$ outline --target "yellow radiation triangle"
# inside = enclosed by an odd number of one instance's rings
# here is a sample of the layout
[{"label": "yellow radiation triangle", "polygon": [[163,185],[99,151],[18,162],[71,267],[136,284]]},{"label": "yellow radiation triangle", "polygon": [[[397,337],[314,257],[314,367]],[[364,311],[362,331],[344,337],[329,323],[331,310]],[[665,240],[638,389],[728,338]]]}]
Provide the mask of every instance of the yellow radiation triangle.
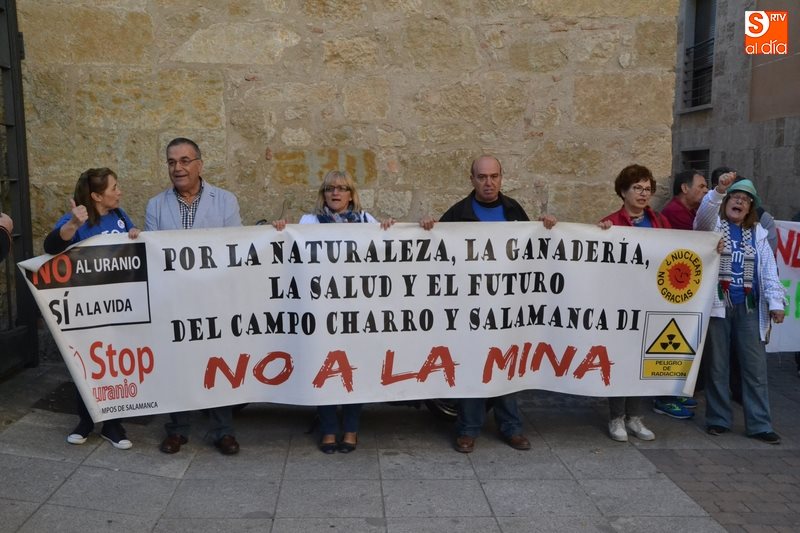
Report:
[{"label": "yellow radiation triangle", "polygon": [[670,321],[646,351],[647,354],[655,354],[668,355],[673,354],[694,355],[696,353],[681,331],[675,319],[671,319]]}]

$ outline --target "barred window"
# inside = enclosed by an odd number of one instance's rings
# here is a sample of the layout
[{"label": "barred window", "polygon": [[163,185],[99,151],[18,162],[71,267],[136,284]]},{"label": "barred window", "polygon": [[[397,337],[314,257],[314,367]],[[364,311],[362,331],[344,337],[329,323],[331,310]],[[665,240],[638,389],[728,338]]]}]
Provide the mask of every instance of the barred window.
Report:
[{"label": "barred window", "polygon": [[682,107],[686,110],[711,104],[713,73],[716,0],[692,0],[687,3],[687,11],[685,19],[684,36],[685,45],[683,67]]}]

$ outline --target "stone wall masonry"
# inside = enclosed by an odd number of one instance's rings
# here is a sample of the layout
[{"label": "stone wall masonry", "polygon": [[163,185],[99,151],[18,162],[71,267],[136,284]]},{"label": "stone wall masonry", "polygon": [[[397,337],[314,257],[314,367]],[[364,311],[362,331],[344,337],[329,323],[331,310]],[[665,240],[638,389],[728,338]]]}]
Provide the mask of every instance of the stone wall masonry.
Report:
[{"label": "stone wall masonry", "polygon": [[567,221],[592,222],[620,206],[611,182],[623,165],[645,162],[663,182],[669,174],[678,0],[229,0],[18,0],[20,25],[25,37],[24,85],[35,236],[43,236],[66,207],[78,174],[90,166],[109,166],[120,173],[124,208],[142,225],[146,200],[169,185],[163,149],[172,136],[186,136],[197,140],[203,150],[206,179],[238,194],[245,223],[284,216],[293,222],[312,207],[320,179],[328,169],[345,168],[355,175],[366,208],[376,216],[416,222],[424,214],[438,215],[469,191],[469,161],[488,151],[504,162],[504,191],[521,201],[532,217],[548,211]]},{"label": "stone wall masonry", "polygon": [[[711,106],[705,109],[677,114],[673,130],[673,168],[677,171],[681,166],[681,151],[709,149],[711,169],[722,165],[736,168],[740,174],[754,179],[765,208],[778,219],[788,220],[800,211],[800,195],[795,193],[800,175],[800,116],[786,116],[769,120],[750,121],[750,98],[752,57],[744,54],[744,11],[753,9],[778,10],[789,9],[790,24],[796,24],[800,13],[793,2],[760,2],[756,8],[753,3],[745,0],[732,0],[727,2],[717,2],[715,43]],[[684,18],[683,10],[679,22],[679,50],[685,49],[683,32]],[[798,47],[789,42],[790,54],[798,54]]]}]

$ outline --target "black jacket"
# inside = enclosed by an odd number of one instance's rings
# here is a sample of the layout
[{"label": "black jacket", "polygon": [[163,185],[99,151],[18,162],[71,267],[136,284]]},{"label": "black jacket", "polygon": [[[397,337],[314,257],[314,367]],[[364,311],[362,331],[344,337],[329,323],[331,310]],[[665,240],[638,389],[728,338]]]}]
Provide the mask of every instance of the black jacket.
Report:
[{"label": "black jacket", "polygon": [[[475,195],[474,189],[466,198],[456,203],[442,215],[439,222],[458,222],[479,221],[472,207],[472,202]],[[499,193],[499,199],[501,203],[506,220],[511,221],[529,221],[530,219],[520,204],[511,198]]]},{"label": "black jacket", "polygon": [[0,261],[4,260],[8,254],[10,250],[11,244],[11,236],[7,230],[3,226],[0,230]]}]

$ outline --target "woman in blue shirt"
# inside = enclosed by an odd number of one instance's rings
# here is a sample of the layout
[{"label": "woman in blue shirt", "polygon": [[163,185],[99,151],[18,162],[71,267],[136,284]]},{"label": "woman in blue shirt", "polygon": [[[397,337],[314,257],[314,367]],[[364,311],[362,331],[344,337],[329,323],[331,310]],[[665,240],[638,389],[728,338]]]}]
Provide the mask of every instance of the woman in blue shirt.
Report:
[{"label": "woman in blue shirt", "polygon": [[[120,233],[126,232],[132,240],[137,238],[140,232],[134,225],[126,213],[119,207],[121,192],[116,174],[108,168],[92,168],[81,174],[76,185],[74,196],[70,199],[71,210],[59,219],[54,228],[45,238],[44,251],[50,254],[62,253],[70,245],[99,234]],[[88,435],[94,430],[94,423],[80,395],[76,393],[77,399],[77,406],[80,422],[67,438],[67,442],[78,445],[86,442]],[[100,435],[118,449],[130,449],[132,445],[119,419],[105,421]]]}]

